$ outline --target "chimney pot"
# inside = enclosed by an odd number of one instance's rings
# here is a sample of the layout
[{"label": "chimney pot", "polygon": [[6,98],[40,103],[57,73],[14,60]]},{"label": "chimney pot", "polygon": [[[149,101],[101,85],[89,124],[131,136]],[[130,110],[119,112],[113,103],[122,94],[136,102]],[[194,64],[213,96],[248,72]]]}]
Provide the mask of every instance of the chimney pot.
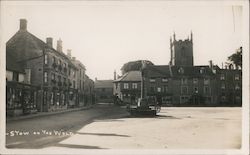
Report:
[{"label": "chimney pot", "polygon": [[25,19],[20,19],[20,30],[27,30],[27,20]]},{"label": "chimney pot", "polygon": [[46,37],[46,42],[48,46],[52,48],[53,46],[53,38],[49,37],[47,39]]}]

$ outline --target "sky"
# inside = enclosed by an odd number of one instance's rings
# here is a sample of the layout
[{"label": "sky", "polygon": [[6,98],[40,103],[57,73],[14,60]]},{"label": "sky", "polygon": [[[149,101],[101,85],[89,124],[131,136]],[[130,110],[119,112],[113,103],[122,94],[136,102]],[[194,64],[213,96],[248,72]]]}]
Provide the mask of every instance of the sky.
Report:
[{"label": "sky", "polygon": [[114,70],[121,74],[120,70],[123,64],[129,61],[139,60],[143,59],[152,61],[156,65],[168,65],[170,58],[170,38],[175,31],[177,40],[181,39],[183,40],[187,39],[192,31],[193,39],[194,65],[208,65],[208,61],[211,60],[220,67],[235,50],[243,45],[242,16],[243,9],[240,3],[230,3],[230,1],[197,1],[193,2],[153,1],[73,1],[49,1],[44,2],[24,1],[1,1],[1,22],[3,30],[1,38],[5,44],[19,29],[19,19],[24,18],[28,20],[28,31],[44,41],[49,37],[53,38],[54,49],[56,46],[56,42],[60,37],[63,42],[63,50],[66,54],[66,49],[71,49],[73,56],[84,64],[87,70],[86,73],[90,78],[105,79],[113,79]]}]

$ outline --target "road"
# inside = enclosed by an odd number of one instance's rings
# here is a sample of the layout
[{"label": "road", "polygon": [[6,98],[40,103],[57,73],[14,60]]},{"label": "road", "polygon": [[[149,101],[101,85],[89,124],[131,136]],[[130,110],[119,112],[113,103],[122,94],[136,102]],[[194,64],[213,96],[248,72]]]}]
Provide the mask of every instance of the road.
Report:
[{"label": "road", "polygon": [[[148,117],[132,117],[122,108],[110,105],[102,104],[88,110],[72,112],[45,117],[17,121],[11,122],[7,124],[7,148],[39,148],[52,149],[57,148],[90,149],[231,149],[235,148],[237,149],[241,147],[241,108],[173,108],[163,108],[158,116],[150,118]],[[13,130],[29,132],[29,135],[13,135]]]}]

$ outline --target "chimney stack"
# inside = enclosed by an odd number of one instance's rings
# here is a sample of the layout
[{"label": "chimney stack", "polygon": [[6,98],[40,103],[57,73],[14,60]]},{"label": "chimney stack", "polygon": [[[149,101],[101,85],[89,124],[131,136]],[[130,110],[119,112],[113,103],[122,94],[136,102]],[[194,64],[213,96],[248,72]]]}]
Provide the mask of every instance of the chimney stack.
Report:
[{"label": "chimney stack", "polygon": [[27,28],[27,20],[25,19],[20,19],[20,30],[25,30],[26,32]]},{"label": "chimney stack", "polygon": [[116,73],[116,69],[114,72],[114,79],[115,81],[117,76]]},{"label": "chimney stack", "polygon": [[46,42],[49,47],[53,48],[53,38],[49,37],[47,39],[46,37]]},{"label": "chimney stack", "polygon": [[71,50],[69,48],[67,51],[67,55],[70,59],[71,57]]},{"label": "chimney stack", "polygon": [[59,52],[63,52],[62,49],[62,40],[60,38],[57,42],[57,51]]}]

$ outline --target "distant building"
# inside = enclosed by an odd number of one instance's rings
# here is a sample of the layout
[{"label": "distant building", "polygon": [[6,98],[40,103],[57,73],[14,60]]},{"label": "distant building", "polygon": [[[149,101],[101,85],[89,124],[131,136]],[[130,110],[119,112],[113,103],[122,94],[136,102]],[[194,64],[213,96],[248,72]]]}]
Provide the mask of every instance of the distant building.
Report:
[{"label": "distant building", "polygon": [[114,98],[113,93],[113,80],[98,80],[96,79],[94,83],[95,92],[96,96],[96,102],[110,103],[113,102]]},{"label": "distant building", "polygon": [[119,97],[124,103],[136,102],[141,96],[141,82],[142,78],[141,73],[140,71],[129,71],[116,80],[114,82],[114,91],[115,95]]},{"label": "distant building", "polygon": [[84,81],[84,105],[87,106],[95,104],[95,99],[96,101],[95,96],[94,81],[91,79],[85,74]]},{"label": "distant building", "polygon": [[[168,106],[241,106],[242,102],[242,71],[238,69],[233,69],[232,66],[225,69],[222,69],[212,63],[212,61],[209,61],[209,65],[193,66],[193,36],[191,32],[191,39],[181,40],[176,40],[175,34],[170,40],[170,45],[171,49],[169,65],[147,65],[140,71],[134,71],[128,72],[118,79],[114,81],[115,86],[114,93],[124,102],[130,103],[135,101],[142,95],[148,98],[153,98],[160,104]],[[143,79],[143,89],[141,92],[141,79]]]}]

